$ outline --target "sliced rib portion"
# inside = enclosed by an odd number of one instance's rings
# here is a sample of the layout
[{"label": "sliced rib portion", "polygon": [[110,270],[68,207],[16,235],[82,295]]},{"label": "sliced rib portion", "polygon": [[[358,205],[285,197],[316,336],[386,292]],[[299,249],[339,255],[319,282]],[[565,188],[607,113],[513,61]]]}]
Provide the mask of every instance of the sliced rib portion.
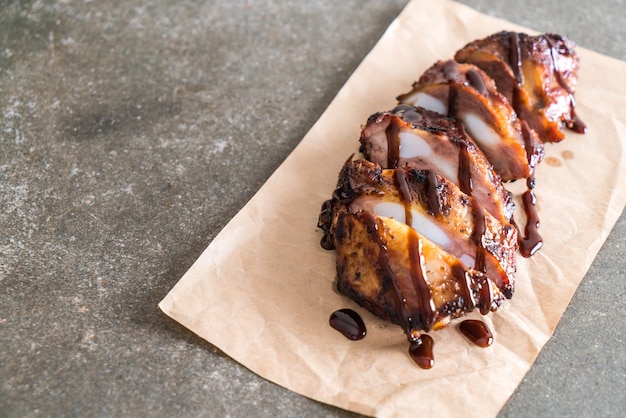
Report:
[{"label": "sliced rib portion", "polygon": [[422,106],[434,111],[457,119],[463,123],[468,133],[481,149],[504,182],[529,177],[532,173],[534,165],[543,158],[543,144],[532,130],[523,131],[523,126],[506,98],[499,93],[493,80],[477,67],[470,64],[461,64],[450,60],[439,61],[426,71],[414,85],[410,92],[398,97],[399,103],[415,106]]},{"label": "sliced rib portion", "polygon": [[399,106],[390,112],[379,112],[370,117],[361,134],[361,151],[367,159],[387,168],[402,167],[408,165],[414,168],[425,170],[433,170],[456,185],[466,194],[474,196],[483,207],[501,223],[508,223],[514,211],[514,205],[510,194],[504,187],[499,177],[478,147],[465,133],[462,126],[453,119],[444,117],[427,109],[408,106]]},{"label": "sliced rib portion", "polygon": [[566,37],[554,34],[532,36],[522,33],[503,31],[480,40],[473,41],[457,52],[455,58],[458,62],[470,63],[479,67],[494,80],[499,90],[509,101],[520,118],[525,120],[544,142],[556,142],[563,139],[564,135],[561,129],[564,125],[581,133],[585,131],[584,123],[577,118],[575,111],[574,93],[577,82],[577,74],[580,60],[574,50],[575,44]]}]

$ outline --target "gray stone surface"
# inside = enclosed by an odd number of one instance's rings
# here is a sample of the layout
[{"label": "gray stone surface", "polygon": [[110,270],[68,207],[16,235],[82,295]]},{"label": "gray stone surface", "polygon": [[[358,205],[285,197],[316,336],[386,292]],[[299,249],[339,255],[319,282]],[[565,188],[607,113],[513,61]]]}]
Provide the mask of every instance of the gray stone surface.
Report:
[{"label": "gray stone surface", "polygon": [[[156,306],[217,233],[246,202],[293,149],[406,2],[340,1],[152,1],[4,1],[0,5],[0,312],[0,416],[310,416],[347,417],[353,414],[311,401],[261,379],[159,312]],[[623,213],[554,333],[531,371],[502,411],[501,416],[623,416],[626,410],[626,372],[624,342],[626,218]],[[582,46],[626,60],[626,31],[623,0],[589,2],[463,0],[478,10],[540,30],[567,33]]]}]

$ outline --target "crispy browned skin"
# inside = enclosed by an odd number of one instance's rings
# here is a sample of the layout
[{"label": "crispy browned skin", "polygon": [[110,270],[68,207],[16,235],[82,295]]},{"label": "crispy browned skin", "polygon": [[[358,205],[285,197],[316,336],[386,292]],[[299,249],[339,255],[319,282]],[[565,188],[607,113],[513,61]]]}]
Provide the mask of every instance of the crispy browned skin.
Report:
[{"label": "crispy browned skin", "polygon": [[473,41],[457,52],[455,57],[457,61],[476,65],[493,78],[499,90],[511,104],[520,118],[525,120],[543,142],[556,142],[563,139],[564,135],[561,129],[564,125],[579,130],[584,130],[574,111],[574,94],[577,82],[579,59],[574,49],[574,43],[566,37],[553,34],[531,36],[521,33],[503,31],[480,40]]},{"label": "crispy browned skin", "polygon": [[543,147],[540,140],[532,130],[523,131],[524,127],[506,98],[499,93],[493,80],[477,67],[470,64],[460,64],[454,61],[439,61],[426,71],[414,85],[411,91],[398,97],[399,103],[417,106],[422,106],[457,119],[464,123],[467,132],[478,145],[503,181],[527,178],[531,175],[535,164],[543,158]]},{"label": "crispy browned skin", "polygon": [[[510,297],[513,291],[517,242],[516,230],[510,224],[502,225],[470,197],[464,194],[454,185],[432,172],[412,168],[382,169],[378,164],[363,160],[347,161],[341,172],[336,190],[320,215],[320,224],[337,253],[338,289],[377,315],[403,325],[409,337],[420,329],[426,331],[446,325],[451,319],[477,307],[486,313],[497,308],[505,296]],[[477,296],[484,287],[487,295]],[[406,305],[398,302],[406,299]],[[420,281],[420,273],[425,279]]]},{"label": "crispy browned skin", "polygon": [[[384,168],[393,168],[408,165],[418,169],[435,171],[459,187],[464,173],[459,163],[464,154],[469,162],[467,175],[471,180],[472,190],[463,191],[474,196],[487,211],[502,223],[509,223],[514,210],[514,204],[510,194],[504,187],[499,177],[481,151],[465,133],[461,125],[453,119],[447,118],[423,108],[416,108],[409,106],[400,106],[390,112],[380,112],[371,116],[360,134],[361,151],[368,160],[378,163]],[[410,148],[407,142],[413,141],[414,152],[406,152]],[[392,147],[402,147],[403,140],[405,146],[398,151]],[[397,154],[397,161],[389,156]]]}]

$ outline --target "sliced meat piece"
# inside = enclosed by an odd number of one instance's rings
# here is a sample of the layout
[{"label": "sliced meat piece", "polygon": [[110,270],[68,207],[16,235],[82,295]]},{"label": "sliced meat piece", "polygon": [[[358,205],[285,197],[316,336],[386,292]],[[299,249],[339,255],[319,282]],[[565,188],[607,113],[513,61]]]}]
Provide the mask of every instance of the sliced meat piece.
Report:
[{"label": "sliced meat piece", "polygon": [[393,168],[408,165],[418,169],[433,170],[459,187],[466,194],[474,196],[484,208],[501,223],[509,223],[515,207],[511,195],[504,187],[499,177],[478,147],[465,133],[462,126],[456,121],[425,109],[408,106],[399,106],[391,112],[381,112],[371,116],[361,134],[361,151],[368,160],[378,163],[384,168]]},{"label": "sliced meat piece", "polygon": [[[418,170],[413,168],[383,169],[377,164],[366,160],[347,161],[342,170],[331,203],[330,218],[334,220],[342,208],[352,213],[366,212],[378,217],[391,218],[410,226],[435,245],[460,260],[465,266],[485,273],[507,297],[512,296],[516,266],[517,230],[509,224],[501,224],[474,199],[464,194],[453,184],[431,171]],[[337,242],[345,235],[345,231],[336,225],[328,229],[337,250]]]},{"label": "sliced meat piece", "polygon": [[414,85],[411,91],[398,97],[399,103],[415,106],[421,106],[442,114],[455,118],[462,122],[471,138],[477,143],[503,181],[527,178],[533,173],[534,164],[543,158],[543,144],[532,130],[523,131],[524,127],[506,98],[499,93],[493,80],[477,67],[470,64],[461,64],[450,60],[438,62],[426,71]]},{"label": "sliced meat piece", "polygon": [[509,101],[520,118],[525,120],[543,142],[556,142],[565,138],[561,128],[565,126],[582,133],[587,129],[575,112],[574,96],[579,65],[579,59],[574,49],[576,45],[568,38],[554,34],[532,36],[522,33],[503,31],[480,40],[473,41],[457,52],[454,58],[460,62],[473,64],[479,67],[494,80],[499,90]]},{"label": "sliced meat piece", "polygon": [[334,223],[338,274],[337,289],[379,317],[402,326],[409,340],[416,341],[421,331],[442,328],[455,318],[478,307],[484,313],[494,310],[503,302],[504,296],[488,277],[467,267],[455,257],[449,254],[407,225],[392,218],[379,217],[366,211],[351,212],[343,206],[337,214]]}]

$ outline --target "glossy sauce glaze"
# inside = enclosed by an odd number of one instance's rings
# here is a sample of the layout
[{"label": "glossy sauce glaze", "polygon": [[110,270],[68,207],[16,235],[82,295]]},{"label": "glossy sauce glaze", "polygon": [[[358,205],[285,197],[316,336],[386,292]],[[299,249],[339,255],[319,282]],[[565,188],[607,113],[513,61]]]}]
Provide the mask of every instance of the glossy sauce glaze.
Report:
[{"label": "glossy sauce glaze", "polygon": [[429,369],[434,366],[434,362],[433,347],[434,343],[432,337],[426,334],[420,336],[419,341],[413,342],[409,348],[409,355],[417,365],[423,369]]},{"label": "glossy sauce glaze", "polygon": [[473,185],[470,168],[471,164],[469,155],[467,147],[468,145],[466,141],[461,141],[459,144],[458,171],[458,175],[459,189],[464,193],[469,196],[471,196],[473,192]]},{"label": "glossy sauce glaze", "polygon": [[487,271],[485,259],[486,258],[485,249],[483,242],[484,236],[486,232],[486,223],[484,211],[482,207],[476,199],[472,199],[472,213],[474,220],[474,228],[472,232],[471,239],[475,243],[476,247],[475,264],[474,269],[480,272],[484,273]]},{"label": "glossy sauce glaze", "polygon": [[485,348],[489,346],[493,343],[493,336],[491,332],[484,322],[477,320],[469,319],[462,321],[459,327],[460,332],[469,340],[475,344],[481,347]]},{"label": "glossy sauce glaze", "polygon": [[439,185],[435,171],[431,170],[427,170],[427,173],[425,181],[424,188],[426,196],[426,201],[429,213],[436,217],[441,215],[442,211],[439,193],[438,190]]},{"label": "glossy sauce glaze", "polygon": [[329,319],[329,324],[347,338],[351,340],[358,340],[363,339],[366,335],[366,328],[364,322],[358,313],[348,308],[338,310],[332,313]]},{"label": "glossy sauce glaze", "polygon": [[466,72],[466,76],[469,84],[472,87],[482,95],[487,97],[489,94],[488,90],[485,84],[481,75],[475,69],[471,69]]}]

